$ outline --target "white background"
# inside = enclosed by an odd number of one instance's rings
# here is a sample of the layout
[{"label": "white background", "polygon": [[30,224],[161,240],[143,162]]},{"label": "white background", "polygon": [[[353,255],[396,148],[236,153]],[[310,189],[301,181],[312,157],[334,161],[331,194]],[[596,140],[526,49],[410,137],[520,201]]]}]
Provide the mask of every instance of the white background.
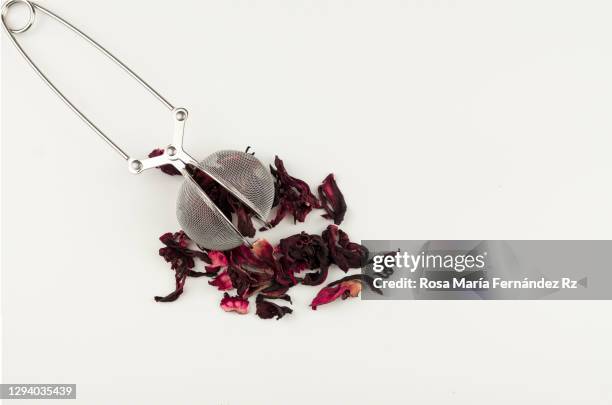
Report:
[{"label": "white background", "polygon": [[[74,23],[121,58],[175,104],[190,109],[186,148],[200,158],[217,149],[253,147],[266,164],[279,153],[291,173],[315,185],[333,170],[350,206],[343,228],[355,239],[611,239],[612,119],[612,4],[608,1],[293,1],[121,1],[45,0],[41,3]],[[177,229],[174,207],[179,180],[153,171],[136,176],[43,85],[4,37],[2,53],[2,287],[4,383],[76,383],[81,404],[409,404],[609,404],[612,399],[610,302],[341,302],[311,311],[307,306],[317,289],[308,287],[294,288],[294,314],[278,322],[224,313],[218,308],[220,296],[204,279],[189,279],[184,295],[174,304],[158,304],[152,298],[173,290],[173,274],[157,254],[159,234]],[[140,157],[171,140],[172,123],[169,113],[118,69],[47,18],[41,16],[35,28],[19,38],[52,79],[132,156]],[[273,241],[300,231],[320,232],[327,224],[314,214],[305,225],[285,222],[266,237]]]}]

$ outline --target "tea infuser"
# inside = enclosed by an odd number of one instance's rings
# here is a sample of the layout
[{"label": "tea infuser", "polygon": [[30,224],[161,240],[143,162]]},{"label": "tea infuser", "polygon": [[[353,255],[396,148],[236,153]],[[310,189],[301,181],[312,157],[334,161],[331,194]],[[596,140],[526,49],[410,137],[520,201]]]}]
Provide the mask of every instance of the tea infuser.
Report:
[{"label": "tea infuser", "polygon": [[[194,167],[210,177],[239,201],[251,210],[255,217],[268,226],[266,219],[271,211],[275,190],[273,177],[263,164],[252,155],[245,152],[226,150],[216,152],[199,162],[189,155],[183,148],[184,127],[189,114],[185,108],[176,108],[127,66],[94,40],[58,15],[29,0],[9,0],[2,5],[1,12],[2,27],[16,48],[30,66],[59,98],[102,139],[127,162],[129,171],[135,174],[141,173],[145,170],[169,164],[179,170],[184,179],[179,191],[176,208],[177,219],[181,227],[190,238],[200,246],[212,250],[228,250],[244,243],[250,244],[232,222],[207,195],[187,169],[188,165]],[[60,23],[83,39],[120,67],[173,113],[174,129],[172,143],[165,148],[162,155],[150,158],[136,159],[130,157],[71,102],[45,75],[20,45],[15,36],[26,32],[34,25],[38,11]],[[5,18],[10,8],[18,3],[26,6],[29,14],[27,23],[19,28],[10,28]]]}]

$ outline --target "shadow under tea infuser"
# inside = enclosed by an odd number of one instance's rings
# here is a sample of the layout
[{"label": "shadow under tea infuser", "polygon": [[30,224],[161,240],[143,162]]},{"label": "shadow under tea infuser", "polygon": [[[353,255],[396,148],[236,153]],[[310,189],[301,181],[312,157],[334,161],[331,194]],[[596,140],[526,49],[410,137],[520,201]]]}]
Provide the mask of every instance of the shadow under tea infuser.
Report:
[{"label": "shadow under tea infuser", "polygon": [[[215,204],[198,184],[192,174],[187,170],[188,166],[194,167],[209,176],[251,211],[257,219],[267,226],[266,219],[271,211],[275,190],[273,176],[260,161],[252,155],[245,152],[226,150],[216,152],[199,162],[189,155],[183,148],[184,127],[189,114],[185,108],[176,108],[127,66],[94,40],[65,20],[43,7],[28,0],[10,0],[3,4],[1,10],[2,27],[21,55],[47,85],[68,107],[127,162],[129,171],[136,174],[145,170],[169,164],[175,167],[185,177],[177,198],[176,213],[179,224],[188,236],[201,247],[213,250],[228,250],[248,242],[232,222]],[[172,114],[175,126],[172,143],[165,148],[162,155],[150,158],[138,159],[131,158],[74,105],[45,75],[22,48],[15,36],[29,30],[35,24],[37,12],[41,12],[75,33],[120,67],[161,102]],[[10,28],[5,18],[10,8],[18,3],[27,7],[29,14],[27,23],[21,28]]]}]

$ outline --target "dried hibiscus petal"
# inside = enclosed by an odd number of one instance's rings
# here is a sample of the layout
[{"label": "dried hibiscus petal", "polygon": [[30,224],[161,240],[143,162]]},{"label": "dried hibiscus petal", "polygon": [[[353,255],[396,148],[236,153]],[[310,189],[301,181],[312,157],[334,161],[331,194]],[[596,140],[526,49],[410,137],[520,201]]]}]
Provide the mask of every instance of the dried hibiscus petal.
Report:
[{"label": "dried hibiscus petal", "polygon": [[331,261],[337,265],[346,273],[351,268],[359,268],[363,267],[367,264],[369,252],[364,246],[350,241],[349,237],[345,232],[341,230],[335,225],[331,225],[323,232],[322,237],[327,243]]},{"label": "dried hibiscus petal", "polygon": [[214,273],[218,272],[222,268],[228,267],[228,260],[224,253],[219,251],[211,251],[207,253],[211,263],[204,267],[208,273]]},{"label": "dried hibiscus petal", "polygon": [[236,312],[240,314],[244,314],[248,313],[249,301],[239,296],[232,297],[227,293],[225,293],[221,301],[220,305],[223,310],[227,312]]},{"label": "dried hibiscus petal", "polygon": [[213,286],[217,287],[218,290],[223,291],[229,290],[233,289],[233,286],[232,281],[228,273],[228,271],[223,271],[223,272],[217,275],[213,280],[209,281],[209,284]]},{"label": "dried hibiscus petal", "polygon": [[[230,264],[228,270],[233,286],[238,290],[238,294],[243,297],[247,297],[271,286],[274,278],[276,264],[273,257],[270,257],[271,263],[264,256],[259,257],[255,254],[255,250],[252,250],[243,245],[232,250],[229,255],[229,260]],[[261,247],[263,243],[268,244],[265,240],[254,245]],[[270,245],[269,250],[273,251]]]},{"label": "dried hibiscus petal", "polygon": [[256,313],[260,318],[265,319],[271,319],[275,317],[278,320],[285,316],[286,314],[290,314],[294,311],[286,306],[281,306],[272,302],[265,300],[263,295],[259,294],[256,299]]},{"label": "dried hibiscus petal", "polygon": [[184,285],[187,277],[187,270],[178,270],[175,274],[175,290],[169,294],[163,297],[161,296],[155,296],[154,298],[156,302],[172,302],[176,300],[183,292]]},{"label": "dried hibiscus petal", "polygon": [[322,207],[327,212],[323,216],[324,218],[333,220],[336,225],[340,225],[344,218],[347,208],[346,202],[342,193],[338,187],[333,174],[329,174],[318,188],[318,192]]},{"label": "dried hibiscus petal", "polygon": [[253,220],[252,219],[253,215],[251,211],[241,203],[237,199],[230,195],[228,195],[228,201],[233,211],[236,215],[237,221],[237,227],[241,234],[247,237],[251,237],[255,236],[256,230],[253,224]]},{"label": "dried hibiscus petal", "polygon": [[371,277],[363,275],[353,275],[329,284],[321,290],[319,292],[310,305],[314,311],[318,306],[333,302],[339,298],[346,299],[350,297],[357,297],[361,291],[365,283],[376,292],[382,294],[380,290],[374,287],[373,282]]},{"label": "dried hibiscus petal", "polygon": [[208,256],[205,252],[189,249],[190,240],[183,231],[173,233],[165,233],[158,239],[167,246],[160,249],[159,253],[167,262],[171,263],[171,267],[175,272],[175,290],[171,293],[164,297],[156,296],[155,300],[159,302],[170,302],[175,300],[182,294],[185,282],[187,277],[200,277],[207,274],[192,270],[195,265],[194,258],[198,258],[206,262],[210,262]]},{"label": "dried hibiscus petal", "polygon": [[320,284],[325,280],[330,263],[329,254],[329,250],[327,244],[321,236],[317,235],[311,235],[303,232],[281,240],[277,249],[282,256],[280,262],[283,278],[277,278],[278,281],[285,284],[287,279],[291,280],[295,285],[295,274],[307,269],[319,269],[316,277],[307,274],[302,283],[309,285],[315,285]]},{"label": "dried hibiscus petal", "polygon": [[270,225],[275,226],[289,213],[293,214],[294,222],[304,222],[307,215],[311,212],[313,208],[319,208],[320,204],[315,195],[311,192],[308,184],[302,180],[296,178],[289,175],[285,168],[282,160],[276,156],[274,163],[275,167],[269,167],[275,179],[275,202],[274,206],[278,206],[276,214]]},{"label": "dried hibiscus petal", "polygon": [[[173,176],[176,175],[181,175],[180,171],[170,164],[166,164],[166,165],[159,166],[158,169],[159,169],[166,174]],[[147,157],[151,158],[163,155],[164,151],[163,149],[154,149]]]},{"label": "dried hibiscus petal", "polygon": [[206,262],[210,261],[207,254],[205,252],[193,250],[188,248],[190,241],[186,234],[182,231],[174,233],[165,233],[158,239],[167,246],[165,246],[159,250],[159,255],[163,257],[167,262],[171,263],[171,268],[174,270],[186,268],[191,270],[195,265],[194,258],[198,258]]},{"label": "dried hibiscus petal", "polygon": [[280,284],[273,281],[270,286],[260,292],[268,298],[279,298],[288,299],[289,303],[291,301],[290,297],[286,294],[290,287],[288,286],[284,286]]}]

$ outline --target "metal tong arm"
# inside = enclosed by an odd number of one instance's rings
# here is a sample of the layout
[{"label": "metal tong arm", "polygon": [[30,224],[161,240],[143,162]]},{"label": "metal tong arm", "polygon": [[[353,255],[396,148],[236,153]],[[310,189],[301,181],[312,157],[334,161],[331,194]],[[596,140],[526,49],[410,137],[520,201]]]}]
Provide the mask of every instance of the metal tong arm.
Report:
[{"label": "metal tong arm", "polygon": [[169,164],[175,167],[185,176],[187,165],[191,165],[206,174],[219,184],[255,214],[255,217],[267,227],[270,227],[266,219],[249,200],[245,197],[232,185],[224,180],[213,175],[207,170],[195,159],[184,150],[183,143],[185,126],[188,115],[188,111],[184,108],[177,108],[173,110],[175,126],[174,127],[173,142],[164,149],[162,154],[156,157],[141,159],[128,159],[128,170],[134,174],[138,174],[145,170]]},{"label": "metal tong arm", "polygon": [[[9,0],[2,5],[1,10],[1,23],[10,40],[29,65],[53,92],[83,121],[100,137],[120,155],[124,160],[130,160],[129,155],[118,146],[64,95],[51,81],[33,61],[21,46],[14,35],[25,32],[30,29],[36,20],[37,11],[41,12],[58,22],[76,34],[87,42],[116,64],[148,91],[168,109],[173,111],[174,107],[167,100],[120,60],[93,39],[71,24],[56,14],[37,4],[28,0]],[[12,28],[7,25],[6,18],[10,7],[20,3],[24,4],[27,8],[29,12],[29,18],[27,23],[21,28]]]}]

